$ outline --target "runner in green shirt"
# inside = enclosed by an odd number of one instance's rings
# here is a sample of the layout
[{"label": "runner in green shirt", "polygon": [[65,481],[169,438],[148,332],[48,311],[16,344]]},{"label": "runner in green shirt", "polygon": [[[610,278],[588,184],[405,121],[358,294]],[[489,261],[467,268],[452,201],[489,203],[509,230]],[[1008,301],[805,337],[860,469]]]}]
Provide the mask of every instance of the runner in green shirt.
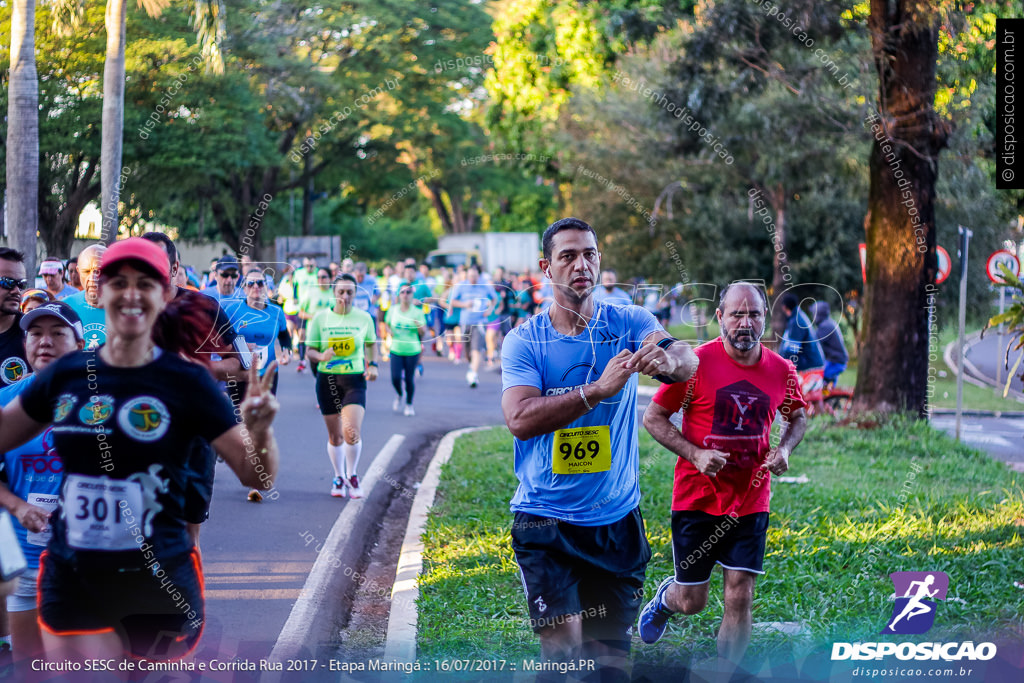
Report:
[{"label": "runner in green shirt", "polygon": [[398,305],[390,307],[384,319],[392,337],[390,366],[392,383],[398,395],[392,407],[397,412],[401,407],[403,393],[402,386],[404,373],[405,395],[404,415],[412,417],[415,413],[413,408],[414,380],[422,349],[421,339],[426,331],[426,317],[421,307],[412,305],[414,291],[412,283],[402,282],[398,292]]},{"label": "runner in green shirt", "polygon": [[343,498],[347,493],[353,500],[364,497],[356,472],[361,450],[361,427],[365,412],[366,380],[374,381],[377,377],[379,352],[374,320],[368,313],[352,307],[357,285],[354,277],[344,273],[335,278],[333,291],[335,300],[333,309],[319,311],[310,323],[307,332],[307,354],[311,362],[317,363],[316,396],[328,433],[328,452],[335,474],[330,495]]},{"label": "runner in green shirt", "polygon": [[[321,311],[330,309],[334,306],[335,300],[331,285],[331,275],[328,268],[320,268],[317,272],[316,286],[307,285],[300,288],[299,299],[299,316],[303,323],[304,337],[308,336],[307,329],[311,320]],[[305,341],[299,345],[299,356],[300,360],[297,371],[301,373],[306,367],[305,351],[308,345]],[[316,376],[316,367],[313,372]]]}]

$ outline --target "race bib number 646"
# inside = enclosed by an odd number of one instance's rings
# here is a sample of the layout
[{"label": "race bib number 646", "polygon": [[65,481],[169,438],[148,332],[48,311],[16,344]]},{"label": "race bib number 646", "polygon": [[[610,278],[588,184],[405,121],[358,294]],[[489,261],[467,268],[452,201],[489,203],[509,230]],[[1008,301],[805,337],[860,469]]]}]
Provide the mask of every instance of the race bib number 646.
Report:
[{"label": "race bib number 646", "polygon": [[582,474],[609,471],[611,466],[610,426],[592,426],[559,430],[555,432],[553,441],[552,468],[554,474]]}]

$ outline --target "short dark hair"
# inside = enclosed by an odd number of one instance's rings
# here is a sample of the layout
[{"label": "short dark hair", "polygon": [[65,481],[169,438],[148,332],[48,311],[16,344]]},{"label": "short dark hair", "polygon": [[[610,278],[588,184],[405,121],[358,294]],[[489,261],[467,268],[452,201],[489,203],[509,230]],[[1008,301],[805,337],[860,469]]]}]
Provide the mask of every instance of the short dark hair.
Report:
[{"label": "short dark hair", "polygon": [[340,282],[350,282],[354,285],[358,287],[358,284],[354,276],[348,273],[339,273],[335,278],[332,284],[336,285]]},{"label": "short dark hair", "polygon": [[558,233],[567,229],[572,229],[590,232],[597,242],[597,234],[593,227],[578,218],[571,217],[567,217],[554,222],[545,229],[542,239],[542,248],[544,258],[550,260],[553,238]]},{"label": "short dark hair", "polygon": [[791,292],[788,292],[782,296],[781,302],[784,308],[791,310],[796,310],[799,305],[799,300],[797,296]]},{"label": "short dark hair", "polygon": [[723,288],[721,292],[718,306],[718,310],[724,311],[724,302],[729,291],[734,286],[748,286],[754,289],[758,294],[761,300],[764,312],[767,312],[768,308],[767,296],[765,292],[762,288],[751,282],[743,281],[734,281]]},{"label": "short dark hair", "polygon": [[172,240],[166,234],[154,231],[150,231],[141,235],[142,238],[159,245],[163,247],[167,254],[170,267],[178,261],[178,252]]},{"label": "short dark hair", "polygon": [[72,264],[76,264],[77,266],[78,258],[79,257],[75,256],[70,258],[67,261],[67,265],[69,266]]},{"label": "short dark hair", "polygon": [[5,247],[0,247],[0,259],[22,263],[24,262],[25,258],[24,254],[20,251],[16,249]]}]

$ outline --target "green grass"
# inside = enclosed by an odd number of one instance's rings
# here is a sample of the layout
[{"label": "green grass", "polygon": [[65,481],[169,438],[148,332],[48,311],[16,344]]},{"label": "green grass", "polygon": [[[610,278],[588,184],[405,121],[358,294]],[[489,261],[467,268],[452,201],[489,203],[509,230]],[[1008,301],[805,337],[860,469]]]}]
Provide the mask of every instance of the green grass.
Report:
[{"label": "green grass", "polygon": [[[1012,582],[1024,580],[1020,559],[1024,550],[1024,496],[1022,476],[976,451],[956,444],[924,423],[901,420],[871,431],[814,423],[794,455],[790,474],[808,476],[807,485],[775,484],[765,574],[759,578],[754,610],[754,622],[800,621],[809,632],[807,643],[825,644],[834,640],[877,639],[892,609],[890,572],[936,570],[950,574],[950,590],[928,639],[1021,630],[1024,613],[1020,590]],[[443,472],[437,500],[427,525],[419,614],[419,657],[538,657],[540,648],[528,626],[526,606],[510,546],[508,501],[517,486],[512,469],[512,438],[501,428],[462,437]],[[646,599],[671,569],[670,510],[673,457],[641,432],[641,466],[642,506],[654,555],[647,573]],[[634,661],[651,664],[672,663],[683,653],[711,653],[722,614],[720,573],[715,570],[708,608],[700,615],[674,620],[665,637],[654,647],[635,642]],[[755,633],[751,652],[763,652],[794,643],[789,635]]]}]

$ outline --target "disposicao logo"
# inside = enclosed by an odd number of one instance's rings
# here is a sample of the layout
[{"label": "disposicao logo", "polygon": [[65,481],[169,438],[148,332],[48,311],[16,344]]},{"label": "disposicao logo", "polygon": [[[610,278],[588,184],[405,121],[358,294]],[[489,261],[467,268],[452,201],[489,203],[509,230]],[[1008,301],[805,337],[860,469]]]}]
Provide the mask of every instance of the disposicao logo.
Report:
[{"label": "disposicao logo", "polygon": [[889,634],[924,634],[933,626],[937,602],[929,599],[945,600],[949,581],[948,576],[942,572],[896,572],[889,575],[895,586],[896,599],[891,619],[882,633]]},{"label": "disposicao logo", "polygon": [[[889,575],[895,587],[895,602],[891,616],[881,634],[913,635],[924,634],[933,626],[937,604],[936,600],[946,600],[949,583],[948,576],[944,572],[933,571],[929,572],[896,572]],[[976,645],[971,641],[959,642],[901,642],[833,643],[831,660],[879,660],[893,655],[900,660],[986,661],[993,658],[997,651],[996,645],[988,641]]]}]

